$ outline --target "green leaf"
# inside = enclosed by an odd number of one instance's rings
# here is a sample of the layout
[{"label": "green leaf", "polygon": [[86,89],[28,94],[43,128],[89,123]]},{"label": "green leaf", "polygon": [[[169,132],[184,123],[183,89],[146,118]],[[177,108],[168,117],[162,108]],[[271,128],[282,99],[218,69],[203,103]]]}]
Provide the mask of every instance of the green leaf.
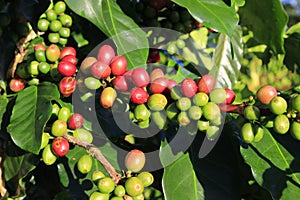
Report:
[{"label": "green leaf", "polygon": [[5,171],[4,176],[6,181],[8,181],[12,178],[19,174],[20,178],[24,176],[29,172],[33,170],[36,166],[36,162],[34,159],[33,154],[26,154],[24,155],[15,157],[11,157],[9,156],[4,159],[4,165]]},{"label": "green leaf", "polygon": [[10,123],[7,128],[7,129],[11,136],[14,143],[22,149],[33,153],[38,154],[40,150],[41,140],[43,129],[46,123],[49,119],[52,113],[52,106],[50,101],[53,99],[58,99],[60,95],[56,85],[51,83],[46,82],[37,86],[31,86],[18,93],[15,104],[13,108]]},{"label": "green leaf", "polygon": [[[251,167],[253,175],[256,181],[262,186],[269,190],[272,194],[275,199],[300,199],[299,187],[300,183],[300,177],[299,173],[294,173],[299,171],[299,161],[295,160],[295,156],[299,156],[299,153],[295,153],[295,147],[297,148],[298,143],[296,141],[292,141],[292,139],[289,135],[279,136],[277,134],[277,140],[265,127],[264,132],[264,136],[262,140],[256,143],[251,144],[249,148],[241,148],[241,152],[245,160]],[[289,146],[294,152],[291,153],[287,148]],[[280,140],[280,143],[277,141]]]},{"label": "green leaf", "polygon": [[286,34],[290,35],[296,33],[300,34],[300,22],[298,22],[298,23],[293,25],[293,26],[290,27],[286,33]]},{"label": "green leaf", "polygon": [[240,29],[236,29],[233,34],[231,38],[230,38],[224,34],[220,34],[216,48],[213,55],[213,60],[215,64],[215,68],[213,70],[215,71],[217,79],[219,85],[224,86],[222,87],[226,86],[230,88],[237,82],[237,79],[241,66],[240,62],[242,58],[243,49],[242,48],[242,37]]},{"label": "green leaf", "polygon": [[173,1],[183,7],[187,8],[193,17],[199,22],[204,24],[205,26],[213,28],[224,34],[231,35],[236,27],[238,20],[237,16],[235,12],[235,6],[228,7],[222,0],[195,0],[191,1],[181,0],[175,0]]},{"label": "green leaf", "polygon": [[[199,182],[195,173],[191,162],[188,153],[186,153],[177,160],[170,165],[165,168],[162,181],[165,198],[167,200],[183,200],[181,199],[190,200],[199,200],[204,199],[203,189]],[[173,176],[178,175],[178,178]]]},{"label": "green leaf", "polygon": [[8,100],[8,99],[2,96],[0,96],[0,125],[1,125],[4,113],[6,112],[6,108],[9,101]]},{"label": "green leaf", "polygon": [[268,45],[271,50],[277,54],[281,54],[285,52],[283,45],[284,42],[283,37],[287,23],[288,17],[280,1],[280,0],[253,0],[249,1],[246,1],[245,6],[241,7],[239,11],[241,24],[244,26],[248,27],[249,30],[253,31],[254,37],[258,42]]},{"label": "green leaf", "polygon": [[70,0],[66,0],[67,5],[76,13],[81,16],[87,19],[97,26],[104,33],[113,40],[116,45],[118,53],[120,55],[124,54],[127,59],[129,69],[138,66],[145,65],[147,60],[148,54],[148,42],[147,38],[146,33],[142,31],[139,27],[131,18],[124,14],[116,2],[112,0],[90,0],[84,1]]}]

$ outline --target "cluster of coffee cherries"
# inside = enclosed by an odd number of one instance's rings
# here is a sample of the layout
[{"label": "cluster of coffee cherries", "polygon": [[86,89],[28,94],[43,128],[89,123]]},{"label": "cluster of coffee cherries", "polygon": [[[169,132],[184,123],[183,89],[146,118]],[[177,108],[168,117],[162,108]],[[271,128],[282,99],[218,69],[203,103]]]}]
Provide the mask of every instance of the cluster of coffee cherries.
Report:
[{"label": "cluster of coffee cherries", "polygon": [[69,151],[70,145],[68,140],[64,138],[64,134],[70,134],[74,137],[80,139],[80,140],[91,144],[93,140],[93,136],[91,132],[83,128],[84,119],[82,115],[78,113],[72,113],[68,107],[62,107],[55,103],[52,106],[52,115],[46,127],[50,127],[49,130],[45,130],[42,136],[41,148],[42,150],[42,159],[46,165],[52,165],[56,161],[58,157],[62,157],[66,155]]},{"label": "cluster of coffee cherries", "polygon": [[27,21],[25,17],[18,11],[18,5],[14,2],[9,2],[4,0],[0,0],[0,37],[3,36],[9,37],[11,39],[15,42],[22,37],[26,36],[27,35],[29,31],[29,27],[27,25]]},{"label": "cluster of coffee cherries", "polygon": [[70,28],[72,25],[72,17],[68,14],[65,13],[67,7],[64,1],[58,1],[53,5],[51,4],[49,8],[41,15],[37,25],[39,31],[44,32],[47,34],[47,38],[50,43],[55,44],[59,44],[63,46],[67,44],[69,38],[71,33]]},{"label": "cluster of coffee cherries", "polygon": [[76,85],[76,81],[75,76],[77,71],[76,64],[77,64],[76,51],[73,47],[65,47],[60,49],[58,45],[54,44],[47,46],[43,44],[35,44],[32,48],[34,53],[27,53],[27,58],[31,57],[31,59],[26,60],[18,65],[15,72],[15,77],[11,79],[9,85],[10,89],[14,92],[18,92],[24,89],[28,85],[37,85],[43,81],[47,81],[54,82],[59,84],[59,89],[62,95],[66,97],[70,96],[75,90]]},{"label": "cluster of coffee cherries", "polygon": [[299,93],[294,93],[288,97],[284,96],[280,96],[276,88],[270,85],[263,86],[257,91],[256,96],[259,103],[247,105],[244,110],[243,115],[238,116],[238,121],[241,128],[241,135],[240,135],[244,142],[248,143],[261,141],[264,133],[263,126],[267,128],[273,129],[274,132],[280,134],[285,134],[289,132],[294,139],[300,140],[300,123],[299,119],[300,103],[300,97]]},{"label": "cluster of coffee cherries", "polygon": [[179,32],[186,33],[192,31],[195,27],[196,22],[192,17],[190,13],[185,8],[181,7],[174,3],[168,0],[140,0],[142,1],[135,2],[133,6],[135,7],[138,17],[136,22],[143,26],[154,27],[161,27],[175,30]]},{"label": "cluster of coffee cherries", "polygon": [[216,82],[213,76],[208,74],[203,76],[196,81],[190,78],[186,78],[179,83],[166,77],[162,68],[155,68],[150,72],[143,68],[139,67],[130,70],[126,70],[127,64],[125,57],[121,56],[116,56],[113,48],[108,45],[103,45],[98,49],[97,57],[88,57],[81,63],[81,70],[86,76],[80,77],[82,85],[78,88],[86,88],[96,90],[102,87],[99,101],[103,107],[108,109],[121,102],[127,104],[125,112],[127,112],[129,120],[141,128],[146,129],[152,121],[160,129],[166,128],[169,122],[174,120],[181,126],[190,126],[194,128],[194,133],[198,130],[207,132],[207,135],[213,136],[218,132],[222,119],[221,111],[219,107],[220,104],[229,104],[233,102],[235,95],[231,89],[215,88]]},{"label": "cluster of coffee cherries", "polygon": [[103,200],[138,200],[145,199],[144,192],[147,187],[151,186],[154,181],[153,175],[149,172],[145,171],[139,172],[143,167],[145,163],[145,156],[143,152],[137,149],[133,149],[126,155],[125,160],[125,164],[129,171],[123,176],[121,180],[116,183],[110,176],[106,176],[104,172],[100,170],[96,170],[92,171],[93,159],[90,154],[85,154],[80,157],[77,162],[77,168],[80,173],[85,174],[91,173],[91,179],[97,188],[91,192],[89,199],[92,200],[102,199]]}]

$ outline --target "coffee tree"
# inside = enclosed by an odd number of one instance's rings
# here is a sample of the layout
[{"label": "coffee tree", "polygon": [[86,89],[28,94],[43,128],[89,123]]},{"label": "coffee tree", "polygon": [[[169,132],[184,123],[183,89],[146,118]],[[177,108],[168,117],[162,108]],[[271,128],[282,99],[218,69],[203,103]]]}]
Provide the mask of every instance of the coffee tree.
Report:
[{"label": "coffee tree", "polygon": [[278,0],[247,1],[157,0],[125,0],[121,1],[103,0],[28,1],[0,0],[0,117],[1,152],[0,157],[0,195],[2,199],[35,199],[146,200],[257,199],[300,199],[300,183],[299,166],[300,115],[299,24],[290,4],[283,4]]}]

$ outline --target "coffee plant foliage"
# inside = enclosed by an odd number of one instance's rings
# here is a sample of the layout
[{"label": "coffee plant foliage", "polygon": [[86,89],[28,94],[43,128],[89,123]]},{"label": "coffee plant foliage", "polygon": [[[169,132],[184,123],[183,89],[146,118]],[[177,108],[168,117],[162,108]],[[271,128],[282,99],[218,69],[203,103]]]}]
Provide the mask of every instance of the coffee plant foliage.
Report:
[{"label": "coffee plant foliage", "polygon": [[[102,192],[93,172],[100,170],[105,177],[111,177],[116,184],[126,186],[126,181],[140,173],[127,170],[124,161],[128,152],[137,149],[144,153],[146,161],[136,167],[151,172],[154,178],[152,185],[144,188],[142,195],[143,199],[169,200],[236,199],[300,199],[300,180],[299,125],[300,121],[298,97],[300,92],[299,23],[290,23],[293,19],[283,3],[278,0],[249,1],[245,0],[215,0],[211,1],[197,0],[116,0],[15,1],[0,0],[0,163],[0,197],[7,199],[90,199]],[[278,115],[271,112],[270,107],[259,100],[269,93],[265,92],[260,97],[256,95],[263,85],[270,85],[278,92],[274,96],[282,96],[287,103],[287,109],[282,113],[288,120],[288,132],[282,133],[273,127]],[[55,144],[51,143],[59,136],[52,133],[56,128],[52,126],[58,119],[69,128],[60,136],[70,145],[65,147],[62,142]],[[114,66],[127,70],[118,77],[107,71],[109,77],[101,78],[105,70],[111,70],[111,63],[119,56],[125,56]],[[231,103],[212,102],[226,97],[210,91],[216,88],[232,89]],[[139,95],[149,99],[153,98],[155,91],[164,91],[155,98],[164,98],[157,104],[145,101],[140,103]],[[74,113],[81,114],[84,120],[74,118],[77,128],[70,128],[68,119]],[[251,106],[257,108],[254,119],[248,119],[243,111]],[[56,150],[66,147],[67,155],[61,156],[53,152],[50,145],[57,145]],[[199,86],[206,74],[211,75],[215,83]],[[66,73],[58,71],[59,62],[69,62],[63,69]],[[144,93],[136,91],[135,100],[129,88],[141,88]],[[78,162],[85,155],[91,155],[91,159],[82,164]],[[108,53],[104,56],[97,54],[103,45]],[[138,77],[130,77],[136,68],[141,68]],[[121,199],[138,199],[138,195],[132,198],[127,192]],[[198,112],[198,116],[188,111],[191,106]],[[60,31],[55,30],[53,21],[61,26]],[[193,85],[178,84],[192,80]],[[105,196],[112,198],[117,195],[111,192]],[[154,68],[161,68],[162,72],[154,72]],[[71,69],[72,76],[64,76]],[[188,90],[189,98],[182,93]],[[178,104],[186,101],[188,106]],[[101,96],[104,91],[108,93],[105,97]],[[172,80],[175,85],[168,85]],[[248,123],[248,130],[243,126]],[[136,86],[142,83],[147,86]]]}]

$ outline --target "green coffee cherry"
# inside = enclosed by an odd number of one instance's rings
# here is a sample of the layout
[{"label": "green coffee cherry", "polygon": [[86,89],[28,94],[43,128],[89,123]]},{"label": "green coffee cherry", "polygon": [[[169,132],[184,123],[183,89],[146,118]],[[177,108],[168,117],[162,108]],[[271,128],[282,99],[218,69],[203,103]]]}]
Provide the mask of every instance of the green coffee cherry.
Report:
[{"label": "green coffee cherry", "polygon": [[101,178],[98,182],[98,188],[101,193],[106,193],[108,194],[112,192],[112,190],[113,192],[115,188],[115,184],[114,181],[111,179],[113,178],[107,177],[103,177],[105,178]]},{"label": "green coffee cherry", "polygon": [[117,185],[114,190],[114,195],[116,195],[118,197],[123,197],[124,196],[126,192],[124,186],[122,185]]},{"label": "green coffee cherry", "polygon": [[142,182],[144,187],[148,187],[149,186],[154,182],[154,178],[152,174],[149,172],[140,172],[142,173],[138,174],[137,178],[139,178]]},{"label": "green coffee cherry", "polygon": [[131,177],[127,179],[125,183],[125,189],[128,195],[129,194],[131,196],[137,196],[143,193],[144,189],[143,183],[142,182],[139,178],[135,177]]},{"label": "green coffee cherry", "polygon": [[86,174],[90,172],[92,168],[93,163],[92,156],[88,154],[89,155],[84,155],[80,157],[77,163],[77,165],[78,171],[82,173],[82,174]]}]

